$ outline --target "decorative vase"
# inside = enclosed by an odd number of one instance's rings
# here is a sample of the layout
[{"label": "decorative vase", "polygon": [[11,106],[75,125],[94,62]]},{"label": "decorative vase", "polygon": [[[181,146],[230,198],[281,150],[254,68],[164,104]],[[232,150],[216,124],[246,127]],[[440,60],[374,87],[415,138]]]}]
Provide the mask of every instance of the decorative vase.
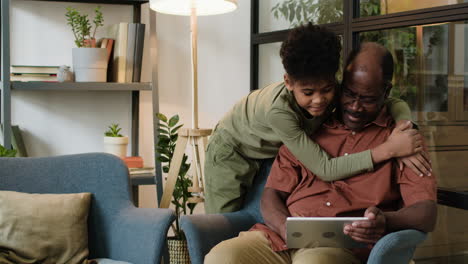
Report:
[{"label": "decorative vase", "polygon": [[75,75],[75,82],[106,82],[107,78],[107,48],[73,48],[72,52],[73,68]]},{"label": "decorative vase", "polygon": [[61,65],[59,68],[57,75],[57,80],[60,82],[72,82],[73,80],[73,73],[70,71],[70,67],[65,65]]},{"label": "decorative vase", "polygon": [[104,149],[106,153],[108,153],[124,158],[127,156],[127,152],[128,138],[127,136],[123,137],[104,137]]},{"label": "decorative vase", "polygon": [[186,240],[182,240],[176,239],[174,237],[170,237],[167,239],[169,255],[170,260],[170,264],[191,264]]}]

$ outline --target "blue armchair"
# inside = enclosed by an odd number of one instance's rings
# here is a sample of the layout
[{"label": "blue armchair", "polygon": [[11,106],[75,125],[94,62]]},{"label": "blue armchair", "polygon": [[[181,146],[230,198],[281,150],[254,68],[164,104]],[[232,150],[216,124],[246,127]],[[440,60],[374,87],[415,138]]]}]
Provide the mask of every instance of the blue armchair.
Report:
[{"label": "blue armchair", "polygon": [[134,206],[131,199],[131,187],[129,183],[128,169],[120,159],[110,154],[98,153],[83,154],[40,158],[0,158],[0,190],[5,190],[32,193],[69,193],[88,192],[92,193],[92,198],[88,221],[88,235],[90,258],[100,258],[99,263],[115,263],[109,260],[122,261],[117,263],[151,264],[159,263],[165,246],[167,232],[170,225],[175,218],[173,211],[166,209],[141,209]]},{"label": "blue armchair", "polygon": [[[243,207],[240,211],[230,213],[209,215],[193,215],[181,217],[181,226],[186,235],[191,262],[193,264],[202,264],[205,256],[214,246],[220,242],[237,236],[242,231],[246,231],[256,223],[263,222],[260,210],[260,201],[265,183],[272,165],[273,159],[269,159],[263,161],[260,171],[254,180],[253,185],[246,195],[245,203]],[[368,260],[368,263],[375,264],[390,264],[409,263],[418,244],[425,240],[426,234],[416,230],[404,230],[397,232],[391,233],[382,238],[374,247]]]}]

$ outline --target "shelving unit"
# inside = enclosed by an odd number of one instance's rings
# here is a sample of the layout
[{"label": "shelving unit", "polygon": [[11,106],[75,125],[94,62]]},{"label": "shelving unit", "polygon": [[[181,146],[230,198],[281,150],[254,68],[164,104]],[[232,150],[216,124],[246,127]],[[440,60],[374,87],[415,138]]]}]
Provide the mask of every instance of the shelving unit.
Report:
[{"label": "shelving unit", "polygon": [[[138,146],[139,140],[138,136],[139,126],[139,111],[140,91],[152,91],[153,110],[153,114],[159,112],[159,106],[157,88],[157,74],[156,67],[152,67],[151,76],[152,83],[59,83],[37,82],[10,82],[10,6],[11,0],[2,0],[0,8],[1,16],[1,66],[0,83],[1,99],[0,104],[1,122],[3,125],[2,142],[5,147],[11,148],[11,133],[9,128],[11,127],[11,90],[34,91],[38,92],[45,91],[71,91],[78,92],[101,91],[106,92],[127,91],[131,93],[131,118],[131,137],[132,155],[137,156],[139,152]],[[138,24],[141,20],[141,5],[148,2],[148,0],[67,0],[63,1],[59,0],[33,0],[37,1],[66,2],[120,5],[127,5],[133,7],[133,22]],[[148,184],[152,178],[156,184],[159,202],[162,192],[161,164],[155,159],[156,175],[144,175],[146,179],[141,179],[132,185]],[[156,47],[156,35],[155,30],[156,16],[153,11],[149,11],[149,28],[150,36],[149,47]],[[156,61],[156,50],[151,48],[150,61]],[[158,125],[155,121],[153,130],[156,144],[157,141],[157,133]]]},{"label": "shelving unit", "polygon": [[11,82],[11,86],[10,86],[12,90],[20,90],[43,91],[47,90],[66,91],[141,91],[146,90],[151,91],[152,89],[151,83],[127,83],[123,86],[122,83],[109,83],[87,82],[76,82],[64,84],[62,83],[33,82]]}]

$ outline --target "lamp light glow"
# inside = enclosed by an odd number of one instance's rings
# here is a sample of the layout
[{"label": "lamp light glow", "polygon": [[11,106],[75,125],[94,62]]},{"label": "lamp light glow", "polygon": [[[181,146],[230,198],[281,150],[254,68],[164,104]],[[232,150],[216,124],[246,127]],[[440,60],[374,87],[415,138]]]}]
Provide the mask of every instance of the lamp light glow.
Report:
[{"label": "lamp light glow", "polygon": [[237,8],[237,0],[150,0],[150,8],[158,12],[166,14],[186,16],[190,16],[192,11],[192,7],[196,9],[196,16],[202,16],[213,15],[227,13],[233,11]]}]

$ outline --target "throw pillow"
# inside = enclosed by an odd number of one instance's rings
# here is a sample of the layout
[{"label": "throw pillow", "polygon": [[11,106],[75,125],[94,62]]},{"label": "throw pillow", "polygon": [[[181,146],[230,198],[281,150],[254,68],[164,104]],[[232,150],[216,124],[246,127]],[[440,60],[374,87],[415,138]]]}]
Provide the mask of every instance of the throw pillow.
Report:
[{"label": "throw pillow", "polygon": [[33,194],[10,191],[0,191],[0,263],[30,263],[53,264],[87,264],[88,250],[88,243],[87,220],[91,197],[91,193],[61,194]]}]

